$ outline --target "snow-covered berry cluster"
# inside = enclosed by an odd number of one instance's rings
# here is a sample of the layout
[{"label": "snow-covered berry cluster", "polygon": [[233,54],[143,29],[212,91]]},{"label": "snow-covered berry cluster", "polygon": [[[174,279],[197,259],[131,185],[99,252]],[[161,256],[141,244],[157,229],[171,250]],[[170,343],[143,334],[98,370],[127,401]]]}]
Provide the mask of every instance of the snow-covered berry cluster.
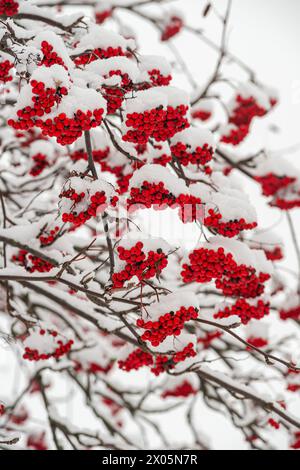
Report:
[{"label": "snow-covered berry cluster", "polygon": [[117,197],[114,193],[113,187],[110,184],[103,180],[98,180],[90,181],[90,178],[82,176],[72,176],[65,185],[60,195],[60,206],[62,214],[62,220],[63,222],[72,224],[74,227],[78,227],[82,225],[88,220],[104,212],[108,204],[115,205],[117,201]]},{"label": "snow-covered berry cluster", "polygon": [[14,16],[18,13],[19,9],[19,3],[14,0],[0,0],[0,15],[10,16],[10,17]]},{"label": "snow-covered berry cluster", "polygon": [[265,316],[269,314],[270,307],[268,302],[265,302],[261,299],[250,301],[243,298],[238,298],[234,304],[230,305],[226,305],[220,309],[214,314],[214,319],[220,319],[227,318],[233,316],[237,316],[243,324],[247,324],[253,319],[259,320]]},{"label": "snow-covered berry cluster", "polygon": [[[195,282],[206,283],[215,280],[215,286],[222,291],[224,295],[234,297],[254,298],[260,296],[264,291],[264,284],[270,277],[269,272],[264,272],[260,269],[270,270],[271,269],[263,253],[257,250],[251,250],[246,248],[241,242],[234,240],[229,241],[220,237],[216,237],[206,244],[189,254],[189,262],[183,264],[182,277],[185,283]],[[244,258],[249,260],[249,265],[235,260],[241,260]]]},{"label": "snow-covered berry cluster", "polygon": [[114,288],[121,288],[129,281],[133,278],[136,277],[140,282],[159,276],[168,263],[168,253],[164,250],[166,249],[165,242],[161,243],[160,239],[154,240],[153,239],[150,244],[145,244],[140,241],[127,241],[127,243],[121,242],[117,249],[119,262],[116,270],[112,277]]},{"label": "snow-covered berry cluster", "polygon": [[34,361],[47,360],[51,358],[59,359],[63,356],[68,354],[70,351],[74,342],[73,340],[67,340],[61,337],[61,336],[56,330],[52,330],[46,329],[40,328],[42,329],[33,329],[25,340],[24,343],[24,351],[23,358],[30,361]]}]

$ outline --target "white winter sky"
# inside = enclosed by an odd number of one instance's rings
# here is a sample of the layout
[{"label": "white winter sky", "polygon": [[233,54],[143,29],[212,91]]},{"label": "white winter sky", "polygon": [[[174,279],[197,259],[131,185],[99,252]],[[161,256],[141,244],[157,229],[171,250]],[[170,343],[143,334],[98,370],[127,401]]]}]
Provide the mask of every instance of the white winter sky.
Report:
[{"label": "white winter sky", "polygon": [[[256,72],[259,79],[269,85],[278,89],[280,97],[280,104],[268,119],[255,127],[254,143],[259,149],[262,145],[277,150],[289,147],[300,142],[299,122],[300,106],[300,63],[299,58],[300,30],[299,26],[300,14],[300,0],[233,0],[230,24],[229,45],[231,51],[249,64]],[[210,437],[213,447],[217,449],[244,449],[245,445],[240,435],[228,422],[228,418],[224,418],[218,414],[214,414],[200,407],[197,416],[197,427]],[[173,42],[188,64],[192,64],[192,72],[196,80],[204,84],[214,67],[216,55],[189,34],[185,33]],[[219,30],[214,19],[203,20],[201,13],[206,2],[202,0],[179,0],[173,5],[185,12],[186,20],[196,27],[203,27],[211,39],[218,41]],[[128,25],[139,31],[139,42],[144,52],[151,54],[164,54],[171,57],[167,48],[159,46],[158,42],[153,40],[153,30],[151,26],[138,21],[131,15],[126,15]],[[267,210],[260,202],[258,190],[242,178],[246,190],[250,189],[252,200],[258,207],[260,223],[266,228],[280,218],[277,210]],[[173,441],[183,442],[186,428],[180,426],[180,411],[167,418],[164,425]],[[80,411],[82,405],[78,403],[73,407],[70,403],[61,410],[66,416],[79,426],[82,422],[87,427],[89,423]],[[9,349],[1,349],[0,360],[0,373],[1,379],[12,370]],[[299,150],[286,157],[300,169]],[[134,373],[125,380],[133,383],[137,380],[143,380],[144,375]],[[291,267],[295,265],[293,249],[289,244],[288,262]],[[276,230],[285,238],[289,236],[284,222]],[[226,4],[225,0],[214,0],[214,4],[221,12]],[[268,130],[271,123],[280,127],[280,133],[275,133]],[[1,382],[0,391],[8,393],[9,378],[5,384]],[[300,216],[295,216],[295,224],[299,226]],[[284,446],[286,442],[279,442],[278,447]]]}]

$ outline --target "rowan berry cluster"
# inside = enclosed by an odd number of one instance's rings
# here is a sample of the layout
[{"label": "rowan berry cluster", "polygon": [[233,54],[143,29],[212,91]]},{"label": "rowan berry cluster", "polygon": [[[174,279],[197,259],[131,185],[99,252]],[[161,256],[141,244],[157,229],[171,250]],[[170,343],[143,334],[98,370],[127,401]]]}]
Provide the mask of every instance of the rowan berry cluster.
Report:
[{"label": "rowan berry cluster", "polygon": [[155,251],[152,250],[148,251],[144,250],[144,246],[142,242],[138,242],[133,247],[126,249],[120,245],[117,250],[119,258],[120,260],[125,262],[124,268],[120,271],[114,273],[112,279],[114,288],[120,288],[124,286],[124,284],[135,276],[142,282],[151,278],[159,275],[168,263],[167,255],[159,248]]},{"label": "rowan berry cluster", "polygon": [[113,57],[121,56],[125,56],[129,54],[125,51],[119,46],[120,47],[109,47],[105,49],[101,48],[97,48],[93,50],[90,52],[81,54],[80,56],[76,57],[74,61],[77,66],[83,66],[95,61],[95,60],[100,59],[105,59]]},{"label": "rowan berry cluster", "polygon": [[181,384],[177,385],[174,389],[168,389],[164,391],[161,395],[162,398],[175,397],[183,397],[183,398],[187,397],[191,395],[196,395],[197,391],[191,384],[188,380],[184,380]]},{"label": "rowan berry cluster", "polygon": [[281,247],[277,246],[273,248],[275,249],[269,249],[269,250],[264,248],[264,251],[268,260],[273,261],[278,261],[283,259],[284,257]]},{"label": "rowan berry cluster", "polygon": [[[62,340],[58,339],[55,342],[57,346],[54,351],[46,353],[37,351],[39,349],[29,347],[25,347],[25,353],[23,354],[23,358],[30,361],[35,361],[46,360],[52,357],[58,359],[65,355],[69,353],[71,349],[74,342],[73,340],[69,340],[64,344]],[[42,329],[38,332],[42,336],[48,335],[55,339],[58,337],[58,332],[54,330],[47,330]]]},{"label": "rowan berry cluster", "polygon": [[151,136],[153,138],[158,142],[167,140],[173,137],[176,133],[190,126],[186,117],[188,107],[184,105],[180,105],[176,107],[168,106],[166,109],[160,107],[145,111],[140,113],[136,112],[127,114],[126,119],[126,126],[129,128],[123,136],[123,140],[137,144],[146,144]]},{"label": "rowan berry cluster", "polygon": [[180,32],[184,24],[182,18],[179,17],[174,15],[175,16],[171,16],[168,22],[165,26],[163,31],[161,35],[161,41],[166,41],[170,39],[176,35]]},{"label": "rowan berry cluster", "polygon": [[45,260],[33,255],[27,251],[22,249],[17,254],[12,256],[12,261],[24,267],[27,271],[32,273],[35,272],[43,273],[51,271],[54,266],[49,262]]},{"label": "rowan berry cluster", "polygon": [[118,361],[119,368],[123,370],[128,372],[132,370],[137,370],[145,366],[151,367],[150,369],[153,374],[157,376],[169,369],[173,369],[177,363],[183,362],[188,358],[196,356],[196,352],[194,349],[193,343],[189,343],[188,345],[184,347],[182,351],[179,351],[172,355],[168,356],[163,354],[161,355],[153,356],[149,353],[139,349],[134,350],[124,361],[122,360]]},{"label": "rowan berry cluster", "polygon": [[30,170],[30,175],[35,177],[40,175],[44,170],[46,168],[50,166],[50,164],[48,160],[47,161],[47,156],[41,153],[38,153],[32,157],[33,163],[34,163]]},{"label": "rowan berry cluster", "polygon": [[287,390],[294,393],[299,391],[300,389],[300,371],[296,371],[292,369],[289,369],[288,372],[287,376],[288,380]]},{"label": "rowan berry cluster", "polygon": [[129,356],[124,360],[119,360],[118,363],[119,368],[127,372],[131,371],[132,370],[137,370],[145,366],[151,366],[153,363],[153,358],[151,354],[147,352],[145,352],[141,349],[137,349],[133,351],[129,354]]},{"label": "rowan berry cluster", "polygon": [[84,371],[88,374],[93,374],[102,373],[107,374],[111,369],[113,364],[109,363],[108,365],[104,366],[97,362],[92,361],[88,363],[87,367],[83,367],[83,366],[79,361],[75,360],[74,362],[75,364],[74,368],[76,372],[79,372]]},{"label": "rowan berry cluster", "polygon": [[65,113],[61,113],[57,116],[53,118],[49,118],[44,121],[40,120],[36,120],[36,126],[42,130],[43,135],[56,138],[57,142],[63,145],[69,145],[76,141],[82,134],[82,133],[98,126],[102,123],[103,113],[104,115],[104,109],[100,108],[93,111],[88,110],[85,112],[79,109],[74,113],[73,117],[68,117]]},{"label": "rowan berry cluster", "polygon": [[211,161],[214,153],[213,148],[206,144],[201,147],[198,146],[193,152],[188,145],[182,142],[179,142],[171,146],[171,150],[173,155],[178,159],[183,166],[188,166],[189,164],[193,164],[199,166],[204,166]]},{"label": "rowan berry cluster", "polygon": [[[250,336],[245,340],[252,346],[258,348],[263,348],[268,345],[268,340],[264,339],[266,338]],[[251,350],[251,347],[247,346],[247,350]]]},{"label": "rowan berry cluster", "polygon": [[194,110],[193,110],[191,114],[193,119],[198,119],[204,122],[208,120],[212,116],[212,112],[204,109],[199,108]]},{"label": "rowan berry cluster", "polygon": [[0,15],[13,16],[17,14],[19,9],[19,3],[13,0],[0,0]]},{"label": "rowan berry cluster", "polygon": [[148,73],[151,83],[152,86],[168,86],[170,83],[172,79],[172,76],[170,75],[163,75],[159,69],[151,69],[153,70],[149,70]]},{"label": "rowan berry cluster", "polygon": [[273,196],[279,191],[286,188],[292,184],[296,181],[296,177],[284,176],[279,176],[273,173],[269,173],[263,176],[256,176],[255,178],[261,185],[263,194],[266,196]]},{"label": "rowan berry cluster", "polygon": [[282,320],[286,320],[291,319],[296,320],[296,321],[300,319],[300,305],[297,306],[289,309],[281,309],[279,313]]},{"label": "rowan berry cluster", "polygon": [[40,432],[42,433],[36,434],[31,434],[28,436],[27,443],[27,447],[35,450],[44,451],[48,449],[48,447],[45,439],[46,433],[45,431]]},{"label": "rowan berry cluster", "polygon": [[203,222],[205,226],[209,227],[214,232],[225,237],[232,238],[239,234],[241,231],[254,229],[258,226],[256,222],[249,223],[243,218],[236,220],[226,222],[222,222],[222,213],[217,212],[213,209],[208,210],[209,216],[205,217]]},{"label": "rowan berry cluster", "polygon": [[97,213],[104,211],[109,201],[113,206],[117,203],[117,198],[113,197],[110,201],[107,200],[107,196],[105,191],[97,191],[93,194],[89,194],[88,199],[86,202],[84,209],[82,209],[82,204],[80,205],[80,209],[78,209],[78,205],[88,198],[85,192],[77,193],[72,187],[62,191],[60,195],[60,199],[66,199],[72,202],[72,205],[69,212],[62,212],[62,219],[64,223],[70,222],[74,227],[78,227],[82,225],[93,217],[96,217]]},{"label": "rowan berry cluster", "polygon": [[95,14],[95,19],[97,24],[101,24],[105,22],[105,20],[111,17],[113,12],[113,8],[109,8],[111,9],[104,9],[101,11],[96,11]]},{"label": "rowan berry cluster", "polygon": [[43,55],[43,57],[41,60],[39,65],[43,65],[47,67],[50,67],[56,64],[62,66],[66,68],[64,62],[60,56],[54,51],[54,47],[49,43],[46,41],[42,41],[41,46],[41,51]]},{"label": "rowan berry cluster", "polygon": [[249,132],[249,127],[245,125],[242,125],[238,127],[234,126],[229,126],[227,131],[223,134],[221,138],[221,142],[223,142],[227,144],[231,144],[235,146],[241,143],[247,136]]},{"label": "rowan berry cluster", "polygon": [[220,247],[217,250],[202,248],[194,250],[189,256],[190,264],[185,263],[181,274],[184,282],[187,283],[195,281],[201,283],[209,282],[215,279],[216,288],[222,290],[223,294],[227,296],[236,297],[254,298],[262,294],[264,290],[264,284],[271,276],[265,273],[257,273],[255,268],[242,264],[238,266],[231,253],[225,253],[224,248]]},{"label": "rowan berry cluster", "polygon": [[52,244],[55,240],[58,233],[59,233],[60,227],[58,226],[53,227],[55,228],[48,230],[50,231],[45,230],[44,229],[42,233],[39,237],[39,241],[40,240],[42,246],[48,246]]},{"label": "rowan berry cluster", "polygon": [[12,76],[10,73],[11,69],[15,66],[9,60],[5,60],[0,62],[0,83],[6,83],[12,80],[13,77]]},{"label": "rowan berry cluster", "polygon": [[[32,98],[33,106],[27,106],[17,111],[17,120],[11,119],[7,122],[15,129],[20,130],[28,130],[36,125],[37,125],[38,119],[42,117],[46,114],[50,114],[53,107],[61,102],[62,97],[68,94],[68,88],[57,86],[57,89],[46,87],[44,83],[33,79],[30,83],[33,95]],[[44,128],[41,124],[39,127]]]},{"label": "rowan berry cluster", "polygon": [[213,341],[221,337],[223,333],[221,331],[215,330],[217,331],[211,331],[203,332],[203,335],[197,339],[197,343],[202,345],[203,349],[208,349]]},{"label": "rowan berry cluster", "polygon": [[141,208],[148,208],[153,207],[156,209],[160,210],[167,207],[174,208],[178,207],[180,219],[185,223],[201,219],[202,213],[202,208],[201,199],[192,195],[186,194],[180,194],[175,197],[165,186],[163,182],[156,183],[152,182],[144,181],[140,188],[132,187],[130,191],[130,197],[127,201],[129,209],[134,210]]},{"label": "rowan berry cluster", "polygon": [[236,300],[234,304],[230,306],[226,306],[223,310],[221,310],[214,314],[214,318],[217,319],[227,318],[231,316],[238,316],[243,324],[247,324],[253,319],[259,320],[270,313],[269,304],[260,299],[255,303],[252,304],[241,298]]},{"label": "rowan berry cluster", "polygon": [[300,449],[300,432],[295,432],[294,434],[294,438],[295,440],[291,443],[290,448],[294,449],[295,450]]},{"label": "rowan berry cluster", "polygon": [[230,143],[233,145],[238,145],[246,137],[249,132],[250,125],[252,121],[255,117],[260,117],[264,116],[268,111],[258,103],[255,97],[252,96],[244,97],[242,95],[238,94],[235,99],[235,105],[233,109],[229,118],[229,123],[236,127],[230,127],[229,134],[222,136],[221,141],[226,143]]},{"label": "rowan berry cluster", "polygon": [[28,420],[29,416],[28,412],[25,407],[22,406],[21,408],[16,411],[11,414],[10,413],[9,419],[12,423],[19,426],[23,424]]},{"label": "rowan berry cluster", "polygon": [[5,413],[5,406],[4,405],[0,403],[0,417],[4,415]]},{"label": "rowan berry cluster", "polygon": [[157,347],[161,343],[169,336],[179,336],[184,327],[185,323],[189,321],[198,317],[198,310],[191,306],[192,307],[187,308],[182,306],[177,310],[168,312],[160,316],[157,320],[153,321],[145,321],[142,319],[137,319],[136,325],[140,328],[147,330],[142,334],[141,339],[144,341],[149,341],[153,347]]}]

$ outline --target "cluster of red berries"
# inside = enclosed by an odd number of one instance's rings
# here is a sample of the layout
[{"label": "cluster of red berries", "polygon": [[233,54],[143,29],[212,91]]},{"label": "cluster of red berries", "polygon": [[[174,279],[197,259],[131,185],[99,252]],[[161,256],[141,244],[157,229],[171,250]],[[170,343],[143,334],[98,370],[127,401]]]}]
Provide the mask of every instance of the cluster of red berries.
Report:
[{"label": "cluster of red berries", "polygon": [[144,341],[148,341],[153,345],[151,346],[157,347],[161,343],[169,336],[178,336],[181,332],[184,327],[185,323],[189,321],[198,317],[198,310],[193,307],[186,308],[182,306],[181,308],[176,311],[171,311],[165,314],[160,316],[156,321],[145,321],[142,319],[138,319],[136,323],[138,327],[147,330],[142,334],[141,339]]},{"label": "cluster of red berries", "polygon": [[210,331],[204,332],[204,334],[203,336],[198,338],[197,341],[198,344],[202,344],[203,349],[208,349],[213,341],[221,337],[223,333],[221,331],[215,330],[217,331]]},{"label": "cluster of red berries", "polygon": [[187,283],[193,282],[206,283],[215,279],[216,288],[222,290],[223,294],[227,296],[236,297],[254,298],[262,294],[264,290],[264,284],[271,276],[265,273],[256,273],[256,269],[250,266],[243,265],[238,265],[234,259],[231,253],[225,253],[224,248],[220,247],[217,250],[202,248],[194,250],[189,256],[190,265],[185,263],[181,274],[184,282]]},{"label": "cluster of red berries", "polygon": [[297,193],[296,197],[291,198],[287,199],[283,199],[282,197],[278,197],[273,200],[270,204],[272,206],[278,207],[279,209],[287,211],[291,210],[295,208],[299,208],[300,206],[300,192],[297,192]]},{"label": "cluster of red berries", "polygon": [[225,253],[223,248],[221,247],[216,250],[204,248],[197,249],[189,254],[190,265],[186,264],[183,265],[183,270],[181,274],[185,283],[187,283],[195,281],[201,283],[206,283],[215,278],[221,278],[225,272],[230,272],[236,265],[236,264],[231,253]]},{"label": "cluster of red berries", "polygon": [[281,309],[280,312],[280,318],[283,320],[291,319],[296,320],[300,320],[300,305],[296,306],[296,307],[285,310],[286,309]]},{"label": "cluster of red berries", "polygon": [[[252,346],[258,348],[262,348],[268,345],[268,340],[265,339],[261,337],[256,337],[252,336],[246,339],[247,343],[248,343]],[[247,346],[246,350],[251,350],[251,346]]]},{"label": "cluster of red berries", "polygon": [[41,153],[38,153],[32,157],[34,164],[30,170],[30,175],[35,177],[41,174],[44,170],[46,168],[50,166],[49,162],[47,160],[47,156]]},{"label": "cluster of red berries", "polygon": [[186,117],[188,107],[184,105],[180,105],[176,107],[167,106],[167,108],[160,107],[139,113],[136,112],[127,114],[126,119],[126,126],[129,128],[125,135],[123,135],[123,140],[137,144],[146,144],[151,136],[153,138],[158,142],[167,140],[173,137],[177,133],[190,126]]},{"label": "cluster of red berries", "polygon": [[254,97],[252,96],[246,98],[241,96],[242,95],[237,95],[236,100],[236,105],[232,112],[230,117],[229,122],[236,125],[238,127],[245,126],[249,126],[254,118],[255,117],[262,117],[267,113],[266,109],[259,105]]},{"label": "cluster of red berries", "polygon": [[191,195],[185,194],[181,194],[176,197],[165,187],[163,182],[156,183],[144,181],[140,188],[132,187],[130,191],[130,197],[127,201],[128,207],[132,210],[140,208],[148,208],[153,207],[160,210],[166,207],[174,208],[179,207],[179,216],[183,223],[198,221],[202,214],[202,208],[201,199]]},{"label": "cluster of red berries", "polygon": [[127,73],[124,73],[120,70],[111,70],[107,76],[111,77],[116,75],[121,77],[121,83],[117,86],[111,86],[105,85],[102,87],[103,95],[107,102],[107,114],[114,114],[122,105],[124,98],[125,94],[132,89],[132,82]]},{"label": "cluster of red berries", "polygon": [[149,76],[152,86],[168,86],[170,83],[172,79],[172,76],[170,75],[163,75],[159,69],[152,69],[147,72]]},{"label": "cluster of red berries", "polygon": [[273,173],[269,173],[263,176],[255,176],[256,181],[260,183],[262,187],[262,191],[265,196],[273,196],[279,191],[286,188],[292,184],[296,181],[296,177],[284,176],[279,176]]},{"label": "cluster of red berries", "polygon": [[75,64],[78,66],[83,66],[96,60],[101,59],[105,59],[118,56],[124,56],[128,54],[119,46],[120,47],[109,47],[106,49],[101,48],[97,48],[92,51],[87,53],[83,53],[83,54],[75,58]]},{"label": "cluster of red berries", "polygon": [[252,305],[245,300],[240,298],[231,306],[227,306],[223,309],[214,314],[214,318],[217,319],[227,318],[231,316],[238,316],[243,324],[247,324],[253,319],[259,320],[270,313],[269,303],[259,300],[254,304]]},{"label": "cluster of red berries", "polygon": [[33,96],[32,98],[33,106],[27,106],[24,108],[17,111],[18,121],[11,119],[7,123],[15,129],[23,130],[27,130],[38,124],[37,123],[36,119],[42,117],[46,114],[49,114],[54,106],[60,103],[62,97],[67,95],[68,91],[66,87],[57,87],[56,89],[47,87],[46,88],[44,83],[32,79],[31,84]]},{"label": "cluster of red berries", "polygon": [[193,164],[199,166],[201,165],[204,166],[212,160],[213,154],[213,148],[206,144],[205,143],[202,147],[198,147],[192,152],[190,146],[182,142],[179,142],[174,145],[170,147],[173,155],[178,159],[183,166],[188,166],[189,164]]},{"label": "cluster of red berries", "polygon": [[22,266],[26,269],[26,271],[33,273],[33,272],[37,272],[41,273],[48,272],[54,267],[51,263],[29,253],[28,251],[24,250],[20,250],[17,254],[12,256],[12,261]]},{"label": "cluster of red berries", "polygon": [[140,205],[149,208],[153,206],[156,206],[160,208],[169,207],[174,207],[176,202],[176,198],[165,186],[163,182],[156,183],[152,182],[144,181],[140,188],[132,187],[130,191],[130,197],[127,202],[128,206],[129,207],[133,205]]},{"label": "cluster of red berries", "polygon": [[162,398],[175,397],[187,397],[191,395],[195,395],[198,391],[191,385],[189,381],[185,380],[182,383],[173,389],[169,389],[164,391],[161,395]]},{"label": "cluster of red berries", "polygon": [[[32,361],[46,360],[52,357],[58,359],[63,356],[69,353],[74,343],[73,339],[68,341],[64,344],[62,340],[57,340],[57,345],[58,345],[54,351],[50,353],[40,353],[37,349],[33,349],[29,347],[25,347],[25,352],[22,357],[27,360]],[[41,329],[39,333],[43,337],[46,333],[54,338],[58,337],[58,332],[56,331],[45,330]]]},{"label": "cluster of red berries", "polygon": [[55,240],[60,228],[59,226],[55,226],[54,228],[49,231],[49,233],[46,232],[46,230],[43,230],[43,233],[39,236],[39,240],[40,240],[42,246],[48,246],[52,244]]},{"label": "cluster of red berries", "polygon": [[180,194],[176,199],[176,205],[179,206],[179,217],[183,223],[193,222],[202,219],[203,213],[203,206],[200,198],[196,197],[192,195],[188,195]]},{"label": "cluster of red berries", "polygon": [[193,119],[198,119],[204,122],[208,120],[212,115],[213,114],[209,111],[202,109],[193,110],[191,114]]},{"label": "cluster of red berries", "polygon": [[255,298],[263,294],[264,290],[264,283],[270,279],[270,275],[266,273],[258,273],[257,275],[255,268],[243,265],[239,265],[241,266],[237,266],[235,270],[226,275],[221,279],[216,279],[215,284],[217,289],[221,289],[225,296],[251,298]]},{"label": "cluster of red berries", "polygon": [[9,60],[5,60],[1,62],[0,63],[0,82],[5,83],[6,83],[12,80],[12,75],[10,75],[10,72],[14,65]]},{"label": "cluster of red berries", "polygon": [[151,366],[153,363],[153,358],[151,354],[147,352],[145,352],[141,349],[137,349],[132,352],[129,355],[125,360],[119,360],[118,363],[119,368],[127,372],[131,371],[132,370],[137,370],[145,366]]},{"label": "cluster of red berries", "polygon": [[42,41],[41,46],[41,51],[43,55],[43,57],[39,65],[43,65],[47,67],[50,67],[55,64],[60,65],[66,68],[64,63],[62,59],[54,50],[53,46],[46,41]]},{"label": "cluster of red berries", "polygon": [[103,117],[104,109],[100,108],[93,111],[87,110],[85,113],[81,110],[77,110],[74,114],[72,118],[68,117],[65,113],[61,113],[53,119],[48,118],[46,121],[38,120],[36,122],[36,126],[42,129],[43,136],[44,135],[52,137],[56,137],[57,142],[63,145],[69,145],[76,141],[81,136],[84,131],[87,131],[100,125]]},{"label": "cluster of red berries", "polygon": [[246,137],[249,132],[249,128],[252,121],[255,117],[262,117],[267,113],[266,109],[259,105],[255,98],[252,96],[246,98],[241,96],[242,95],[237,95],[235,99],[236,105],[233,110],[229,119],[229,123],[234,125],[235,127],[231,129],[229,134],[222,136],[221,141],[226,143],[230,143],[234,145],[238,145]]},{"label": "cluster of red berries", "polygon": [[[294,393],[300,390],[300,380],[296,383],[292,382],[288,383],[287,390]],[[300,372],[292,369],[289,369],[288,372],[288,376],[299,376]]]},{"label": "cluster of red berries", "polygon": [[111,17],[113,12],[113,10],[111,7],[110,9],[104,10],[100,12],[96,12],[95,15],[95,19],[97,24],[101,24],[105,22],[105,20]]},{"label": "cluster of red berries", "polygon": [[300,449],[300,431],[294,433],[294,439],[295,439],[293,443],[290,445],[290,449],[291,448],[295,450]]},{"label": "cluster of red berries", "polygon": [[249,132],[249,126],[243,125],[239,126],[241,127],[235,127],[237,126],[230,127],[229,132],[225,133],[221,138],[221,142],[234,145],[234,146],[239,144],[245,139]]},{"label": "cluster of red berries", "polygon": [[91,374],[103,373],[106,374],[110,371],[114,363],[110,363],[106,366],[101,365],[100,363],[94,362],[89,362],[87,367],[83,367],[83,366],[79,361],[75,360],[74,370],[77,372],[80,372],[84,370],[86,373]]},{"label": "cluster of red berries", "polygon": [[[64,212],[62,215],[62,219],[64,223],[68,222],[72,224],[76,227],[83,225],[86,221],[96,216],[99,211],[104,211],[107,204],[107,197],[104,191],[98,191],[91,195],[90,194],[89,200],[87,203],[87,207],[79,212],[76,209],[77,204],[83,201],[86,195],[84,192],[78,193],[72,188],[62,191],[59,197],[68,199],[73,202],[73,204],[70,212]],[[110,202],[111,202],[113,206],[117,203],[117,198],[113,197]]]},{"label": "cluster of red berries", "polygon": [[36,80],[31,80],[32,93],[37,96],[33,96],[32,100],[34,104],[35,115],[41,117],[45,114],[49,114],[54,106],[60,103],[63,96],[67,96],[68,92],[67,88],[58,86],[54,90],[54,88],[45,87],[45,84]]},{"label": "cluster of red berries", "polygon": [[107,102],[107,114],[114,114],[122,105],[124,98],[125,92],[119,88],[115,87],[102,86],[103,94],[103,96]]},{"label": "cluster of red berries", "polygon": [[25,407],[21,407],[18,411],[16,411],[12,414],[9,417],[10,422],[11,422],[14,424],[19,426],[23,424],[28,420],[29,416],[28,412]]},{"label": "cluster of red berries", "polygon": [[125,282],[136,276],[140,281],[147,280],[153,277],[158,276],[167,265],[168,261],[166,254],[163,253],[162,249],[157,249],[156,252],[152,250],[148,252],[142,250],[144,246],[142,242],[137,242],[132,248],[126,249],[119,245],[118,250],[119,259],[126,262],[125,267],[119,272],[114,272],[112,279],[114,288],[119,288],[123,287]]},{"label": "cluster of red berries", "polygon": [[208,210],[209,216],[205,217],[203,222],[206,227],[208,227],[215,232],[225,237],[230,238],[234,237],[240,233],[241,231],[254,229],[257,225],[257,222],[247,223],[244,218],[237,220],[230,221],[226,222],[222,222],[222,214],[217,212],[213,209]]},{"label": "cluster of red berries", "polygon": [[170,356],[164,355],[158,355],[154,358],[151,354],[140,349],[134,350],[124,361],[122,360],[118,361],[119,368],[128,372],[132,370],[137,370],[144,366],[152,366],[150,370],[153,374],[157,376],[168,369],[173,369],[177,363],[185,361],[185,359],[196,356],[196,352],[192,343],[190,343],[181,351],[177,351],[174,355]]},{"label": "cluster of red berries", "polygon": [[165,141],[172,138],[175,134],[189,127],[189,123],[186,117],[188,109],[188,106],[184,105],[180,105],[176,107],[168,106],[167,105],[167,109],[163,111],[162,120],[157,122],[152,132],[151,136],[158,142]]},{"label": "cluster of red berries", "polygon": [[19,9],[19,3],[13,0],[0,0],[0,15],[13,16],[17,14]]},{"label": "cluster of red berries", "polygon": [[268,423],[271,426],[275,429],[278,430],[280,427],[280,423],[272,418],[269,418]]},{"label": "cluster of red berries", "polygon": [[5,413],[5,406],[4,405],[0,403],[0,417],[4,415]]},{"label": "cluster of red berries", "polygon": [[32,434],[28,436],[27,443],[27,447],[29,448],[33,448],[34,450],[43,451],[47,450],[48,448],[45,440],[46,432],[44,431],[38,434]]},{"label": "cluster of red berries", "polygon": [[118,188],[118,192],[120,195],[125,194],[128,190],[130,182],[131,176],[132,178],[133,173],[123,174],[122,175],[122,171],[118,176],[117,181]]},{"label": "cluster of red berries", "polygon": [[283,253],[280,247],[279,246],[275,246],[273,250],[270,250],[264,249],[265,255],[266,253],[266,258],[271,261],[278,261],[283,259],[284,257]]},{"label": "cluster of red berries", "polygon": [[181,30],[183,26],[183,22],[182,18],[179,17],[174,15],[170,19],[167,25],[165,26],[163,31],[161,35],[161,41],[166,41],[178,34]]}]

